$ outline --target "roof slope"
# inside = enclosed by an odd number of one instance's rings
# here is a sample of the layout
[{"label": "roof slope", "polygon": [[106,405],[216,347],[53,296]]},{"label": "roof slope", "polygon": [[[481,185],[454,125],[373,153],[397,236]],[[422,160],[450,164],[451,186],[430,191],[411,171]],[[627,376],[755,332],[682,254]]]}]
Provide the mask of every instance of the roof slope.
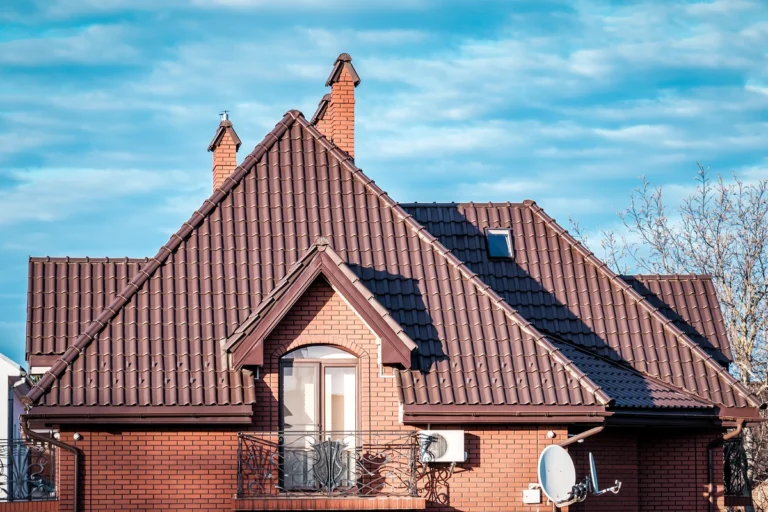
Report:
[{"label": "roof slope", "polygon": [[[612,360],[629,363],[634,369],[709,401],[729,407],[756,407],[761,404],[716,361],[664,316],[581,245],[533,202],[527,201],[523,204],[415,204],[402,206],[408,211],[508,303],[544,333],[554,333],[573,343]],[[512,259],[489,259],[484,232],[486,228],[510,228],[514,250]]]},{"label": "roof slope", "polygon": [[228,370],[221,343],[239,327],[266,297],[315,238],[325,236],[342,259],[417,344],[416,368],[399,373],[404,386],[421,390],[432,404],[487,404],[608,405],[612,400],[543,336],[360,171],[348,155],[328,141],[297,112],[291,110],[224,183],[94,319],[27,396],[46,405],[198,405],[251,403],[255,398],[248,374]]},{"label": "roof slope", "polygon": [[726,365],[733,361],[733,357],[724,321],[711,276],[703,275],[634,275],[636,276],[619,276],[628,283],[653,306],[673,322],[680,329],[720,363]]},{"label": "roof slope", "polygon": [[29,361],[29,355],[59,355],[64,353],[68,346],[87,326],[95,317],[136,274],[141,267],[147,263],[149,259],[111,258],[49,258],[30,258],[29,269],[26,354]]}]

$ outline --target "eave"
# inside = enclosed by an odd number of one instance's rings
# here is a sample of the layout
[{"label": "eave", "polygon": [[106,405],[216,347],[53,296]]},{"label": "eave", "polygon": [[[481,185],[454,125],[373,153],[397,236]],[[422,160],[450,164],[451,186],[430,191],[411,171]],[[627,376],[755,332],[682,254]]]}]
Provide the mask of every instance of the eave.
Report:
[{"label": "eave", "polygon": [[143,424],[158,425],[201,424],[234,425],[251,424],[254,413],[253,405],[233,405],[231,406],[65,406],[35,406],[26,415],[34,425],[42,426],[61,425],[110,425]]}]

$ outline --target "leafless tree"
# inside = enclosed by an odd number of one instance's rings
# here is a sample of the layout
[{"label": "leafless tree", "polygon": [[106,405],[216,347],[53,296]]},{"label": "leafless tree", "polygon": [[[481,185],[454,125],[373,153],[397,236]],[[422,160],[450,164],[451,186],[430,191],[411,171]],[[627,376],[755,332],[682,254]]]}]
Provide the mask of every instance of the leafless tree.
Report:
[{"label": "leafless tree", "polygon": [[[605,231],[601,233],[600,245],[607,263],[621,274],[631,270],[650,273],[694,273],[711,275],[723,313],[734,356],[731,372],[757,394],[768,398],[768,179],[744,182],[734,175],[728,182],[719,175],[713,180],[708,169],[699,164],[696,188],[675,208],[668,208],[661,186],[653,187],[645,177],[631,195],[629,208],[618,213],[625,227],[624,233]],[[764,425],[750,431],[750,454],[755,482],[768,481],[768,428]],[[578,223],[571,221],[572,229],[584,240],[584,234]]]}]

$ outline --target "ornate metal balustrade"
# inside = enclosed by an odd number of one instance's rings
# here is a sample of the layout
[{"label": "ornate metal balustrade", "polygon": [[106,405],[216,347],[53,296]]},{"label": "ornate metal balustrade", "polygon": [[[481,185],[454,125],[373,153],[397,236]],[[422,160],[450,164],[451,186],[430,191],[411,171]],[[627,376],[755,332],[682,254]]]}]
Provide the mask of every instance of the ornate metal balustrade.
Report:
[{"label": "ornate metal balustrade", "polygon": [[23,501],[56,499],[56,492],[55,477],[56,473],[55,456],[55,447],[47,443],[14,439],[16,440],[0,440],[0,501]]},{"label": "ornate metal balustrade", "polygon": [[373,497],[378,496],[417,496],[418,437],[416,432],[357,431],[353,432],[280,432],[259,434],[239,433],[238,488],[238,498],[277,497],[284,495],[312,495]]},{"label": "ornate metal balustrade", "polygon": [[752,506],[751,493],[751,488],[748,470],[748,462],[742,438],[738,437],[727,441],[723,444],[724,480],[726,510],[742,510],[744,506]]}]

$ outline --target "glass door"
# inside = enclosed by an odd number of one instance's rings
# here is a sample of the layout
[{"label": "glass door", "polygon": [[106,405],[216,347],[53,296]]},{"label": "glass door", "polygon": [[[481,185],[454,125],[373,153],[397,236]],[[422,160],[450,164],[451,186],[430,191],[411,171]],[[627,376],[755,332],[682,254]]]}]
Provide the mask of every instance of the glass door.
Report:
[{"label": "glass door", "polygon": [[280,365],[281,428],[284,437],[282,451],[282,479],[284,488],[288,490],[308,490],[333,489],[351,485],[354,481],[354,461],[356,449],[357,407],[357,359],[349,353],[328,346],[312,346],[293,351],[282,358]]}]

